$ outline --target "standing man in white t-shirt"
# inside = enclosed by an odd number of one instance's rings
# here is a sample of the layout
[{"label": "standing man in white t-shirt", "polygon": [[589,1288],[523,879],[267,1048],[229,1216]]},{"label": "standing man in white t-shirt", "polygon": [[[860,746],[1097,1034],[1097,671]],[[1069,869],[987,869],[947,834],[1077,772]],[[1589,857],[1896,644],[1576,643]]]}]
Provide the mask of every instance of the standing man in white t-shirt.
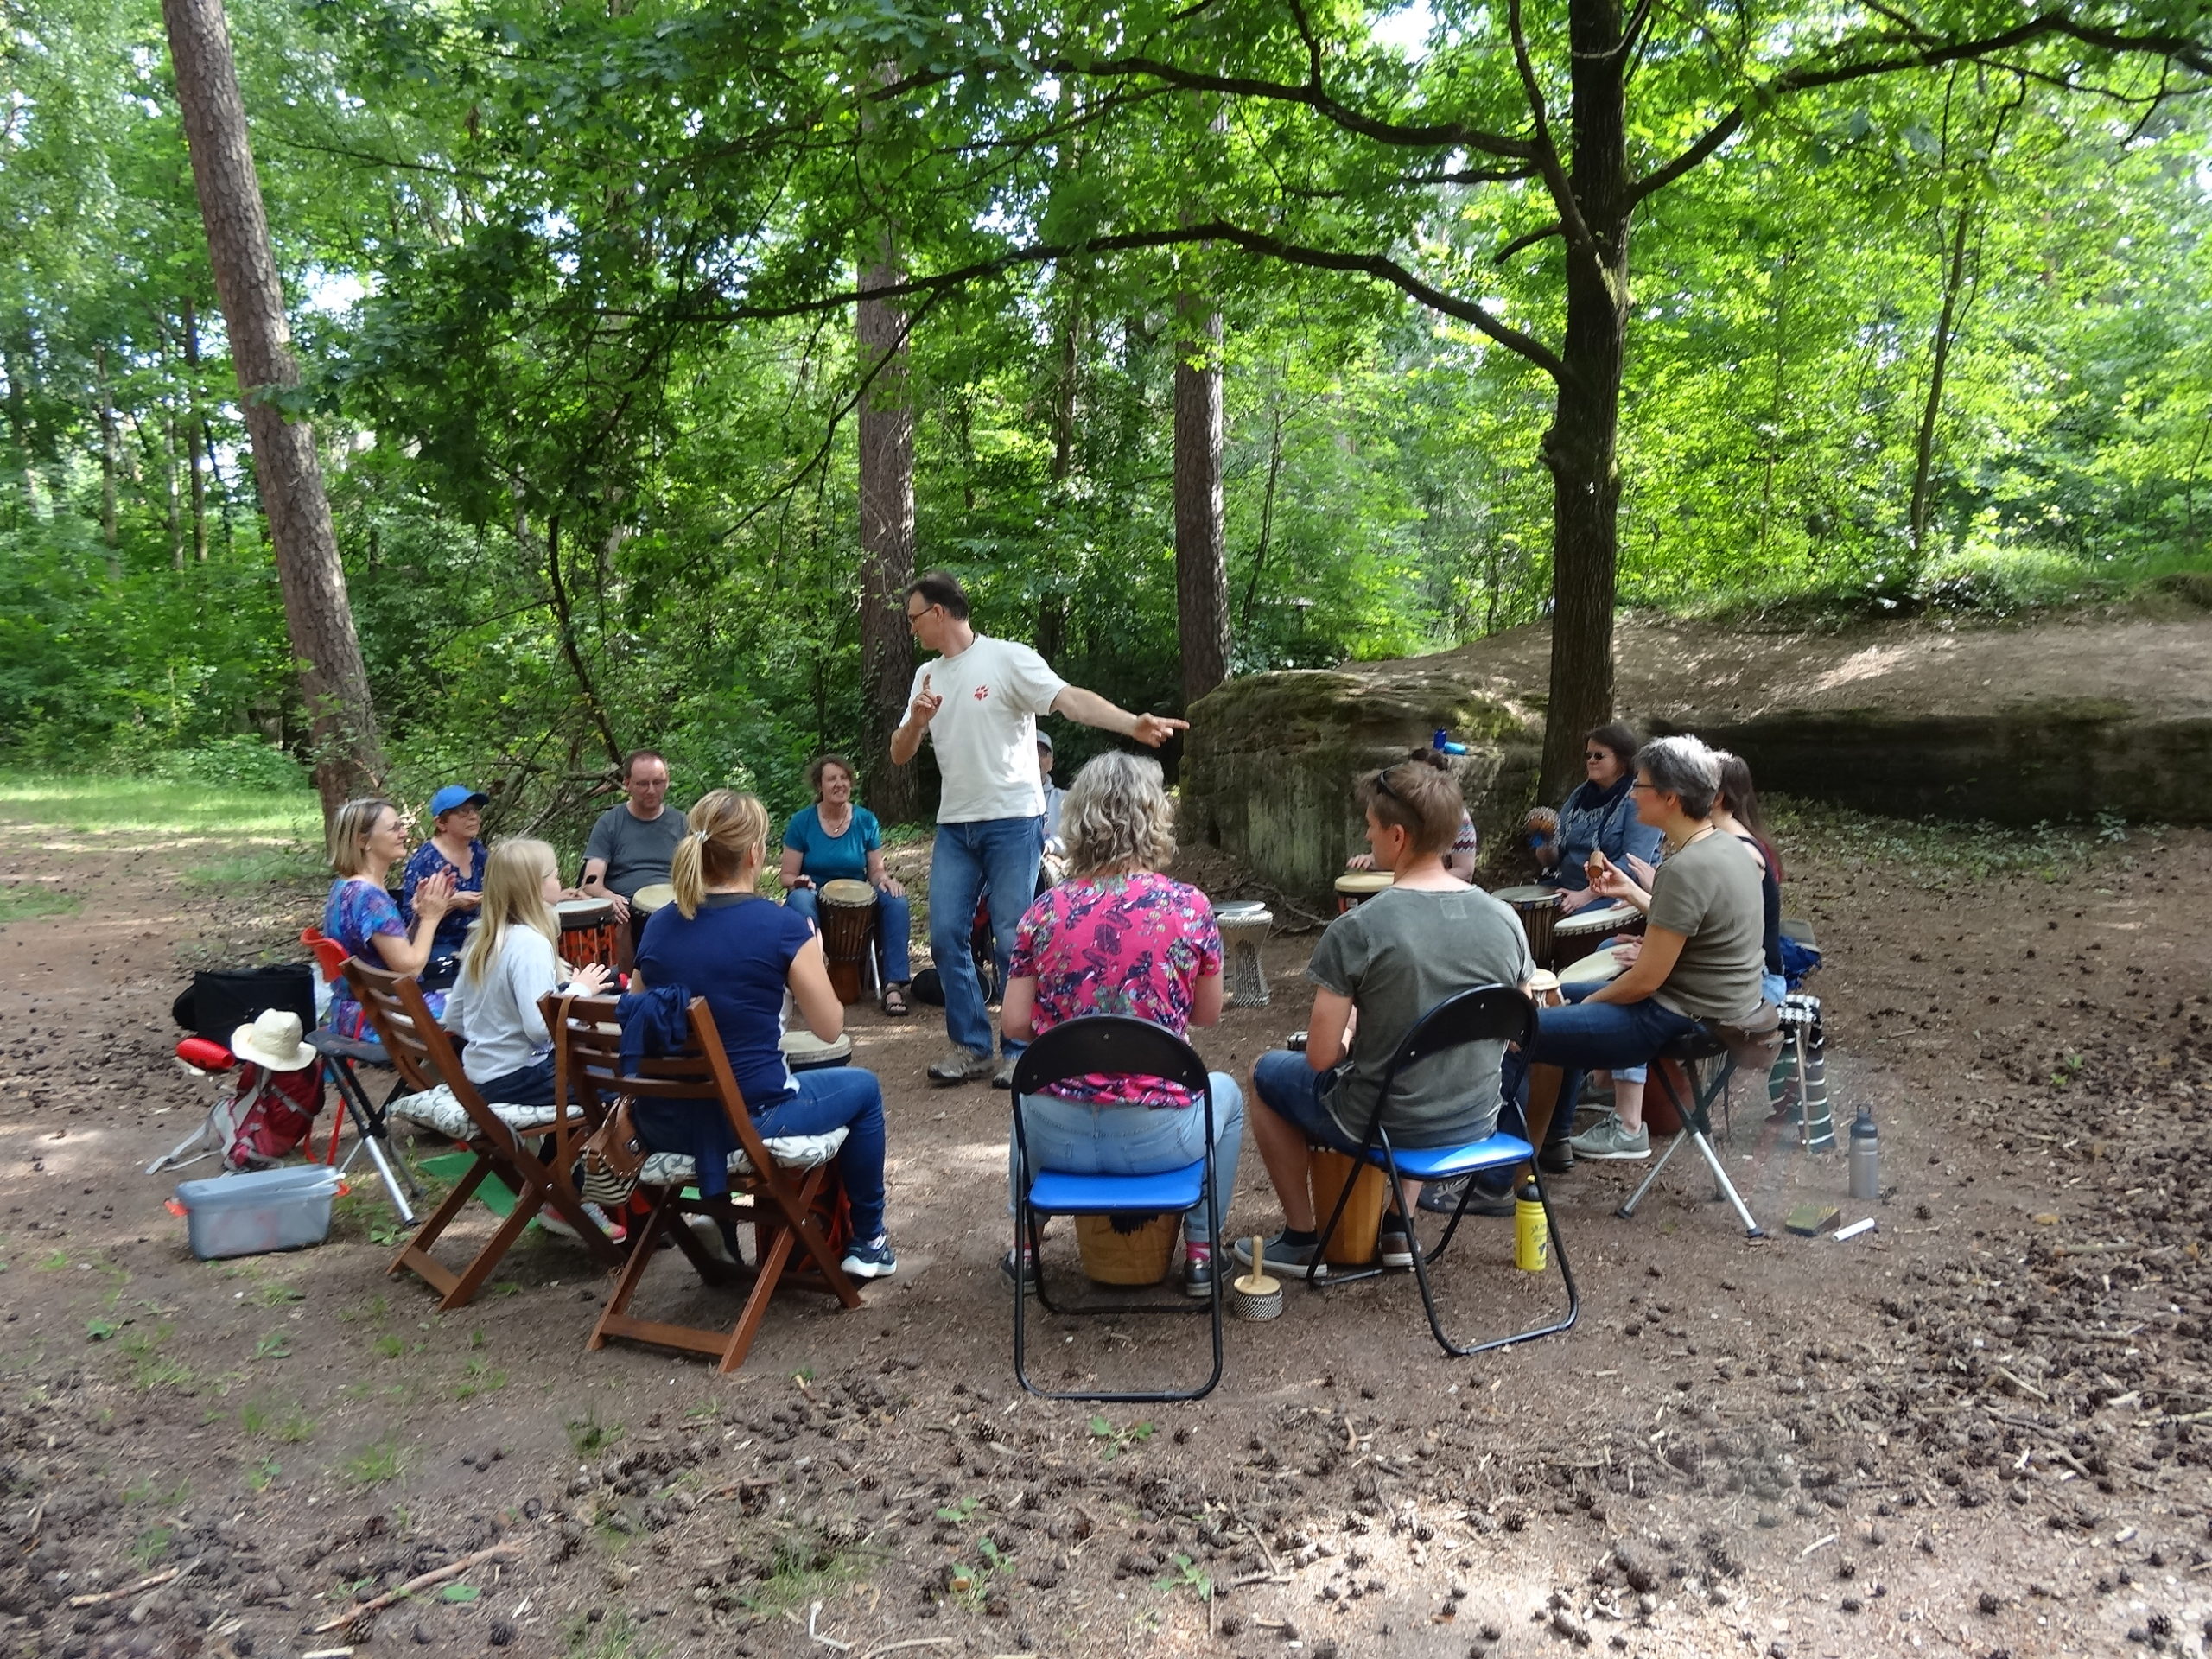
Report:
[{"label": "standing man in white t-shirt", "polygon": [[1149,714],[1132,715],[1090,690],[1065,683],[1030,647],[975,632],[965,593],[950,575],[933,571],[909,584],[904,599],[912,632],[923,646],[939,654],[915,674],[907,719],[892,736],[891,759],[901,766],[913,760],[925,734],[933,743],[943,784],[928,893],[931,952],[944,987],[950,1050],[928,1070],[932,1082],[955,1084],[991,1073],[995,1086],[1008,1087],[1022,1044],[1005,1044],[994,1074],[991,1025],[968,944],[978,899],[987,887],[995,948],[1001,963],[1008,957],[1019,921],[1033,895],[1044,839],[1044,799],[1036,747],[1036,717],[1050,711],[1156,747],[1188,722]]}]

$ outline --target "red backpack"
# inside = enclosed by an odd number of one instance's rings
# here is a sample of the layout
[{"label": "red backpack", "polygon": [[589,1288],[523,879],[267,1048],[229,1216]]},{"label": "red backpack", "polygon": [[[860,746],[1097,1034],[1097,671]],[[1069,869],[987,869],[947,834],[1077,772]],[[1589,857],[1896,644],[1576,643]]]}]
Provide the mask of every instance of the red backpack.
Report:
[{"label": "red backpack", "polygon": [[275,1071],[242,1060],[231,1093],[217,1109],[231,1127],[223,1161],[231,1171],[246,1171],[272,1166],[294,1150],[310,1131],[323,1101],[322,1066],[319,1064],[289,1071]]}]

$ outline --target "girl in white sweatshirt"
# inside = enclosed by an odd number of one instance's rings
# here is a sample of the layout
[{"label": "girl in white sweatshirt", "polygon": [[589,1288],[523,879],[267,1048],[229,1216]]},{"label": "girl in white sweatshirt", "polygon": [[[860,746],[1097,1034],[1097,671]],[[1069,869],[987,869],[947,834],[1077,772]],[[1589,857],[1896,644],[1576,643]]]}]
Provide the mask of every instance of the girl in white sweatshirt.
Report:
[{"label": "girl in white sweatshirt", "polygon": [[481,906],[462,950],[460,973],[441,1023],[465,1038],[462,1071],[487,1102],[520,1105],[551,1105],[556,1096],[552,1039],[539,1008],[539,998],[551,991],[593,997],[604,994],[607,973],[601,964],[586,964],[563,984],[556,946],[560,927],[552,904],[560,893],[554,849],[543,841],[518,837],[493,846],[486,861]]}]

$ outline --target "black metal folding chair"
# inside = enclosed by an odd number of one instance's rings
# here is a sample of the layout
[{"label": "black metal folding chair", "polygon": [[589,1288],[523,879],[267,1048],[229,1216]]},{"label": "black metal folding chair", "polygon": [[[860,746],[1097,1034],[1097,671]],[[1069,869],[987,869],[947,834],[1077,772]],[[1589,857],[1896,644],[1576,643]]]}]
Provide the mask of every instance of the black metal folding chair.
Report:
[{"label": "black metal folding chair", "polygon": [[[1383,1171],[1397,1210],[1414,1228],[1418,1211],[1407,1203],[1402,1178],[1433,1182],[1525,1166],[1545,1214],[1552,1252],[1558,1262],[1568,1303],[1563,1318],[1506,1336],[1467,1344],[1457,1344],[1444,1332],[1428,1270],[1450,1244],[1476,1189],[1471,1179],[1462,1192],[1460,1201],[1433,1250],[1414,1240],[1413,1265],[1432,1332],[1446,1356],[1465,1357],[1562,1332],[1573,1327],[1579,1316],[1579,1294],[1552,1208],[1527,1139],[1499,1131],[1480,1141],[1440,1147],[1402,1148],[1393,1147],[1382,1119],[1400,1077],[1416,1064],[1477,1041],[1507,1041],[1527,1047],[1534,1042],[1537,1025],[1535,1006],[1524,994],[1509,986],[1491,985],[1458,993],[1428,1011],[1404,1037],[1392,1058],[1363,1140],[1361,1156]],[[1307,1282],[1319,1290],[1371,1277],[1385,1270],[1380,1266],[1348,1271],[1336,1267],[1311,1275]],[[1314,1259],[1320,1262],[1353,1192],[1348,1181],[1315,1244]]]},{"label": "black metal folding chair", "polygon": [[[1215,1116],[1206,1065],[1186,1041],[1156,1024],[1127,1016],[1092,1014],[1057,1026],[1026,1048],[1017,1063],[1013,1080],[1017,1166],[1015,1199],[1020,1236],[1026,1240],[1036,1268],[1036,1294],[1047,1311],[1059,1313],[1211,1313],[1212,1370],[1201,1386],[1185,1391],[1050,1391],[1032,1382],[1026,1370],[1026,1293],[1017,1276],[1014,1295],[1014,1361],[1017,1376],[1026,1390],[1046,1398],[1117,1402],[1152,1402],[1201,1399],[1216,1387],[1223,1370],[1223,1283],[1230,1260],[1220,1252],[1220,1217],[1213,1185]],[[1064,1080],[1092,1073],[1154,1077],[1181,1085],[1197,1096],[1204,1117],[1205,1152],[1200,1159],[1179,1169],[1146,1175],[1086,1174],[1035,1168],[1029,1159],[1022,1099]],[[1039,1215],[1184,1214],[1204,1203],[1216,1248],[1215,1273],[1208,1302],[1087,1303],[1058,1306],[1048,1296],[1040,1244]]]}]

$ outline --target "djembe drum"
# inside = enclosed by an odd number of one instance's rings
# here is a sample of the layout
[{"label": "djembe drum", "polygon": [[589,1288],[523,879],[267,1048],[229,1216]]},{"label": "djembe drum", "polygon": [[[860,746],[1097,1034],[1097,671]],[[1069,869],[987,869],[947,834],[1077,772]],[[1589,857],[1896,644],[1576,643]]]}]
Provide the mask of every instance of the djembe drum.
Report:
[{"label": "djembe drum", "polygon": [[1493,895],[1511,908],[1521,922],[1532,958],[1541,967],[1549,967],[1554,948],[1554,931],[1564,896],[1559,889],[1534,884],[1498,888]]},{"label": "djembe drum", "polygon": [[849,1006],[861,1000],[868,955],[872,947],[875,925],[876,890],[865,880],[846,879],[824,882],[817,890],[818,914],[830,980],[841,1001]]},{"label": "djembe drum", "polygon": [[1356,871],[1347,873],[1337,878],[1334,884],[1338,914],[1342,915],[1380,893],[1388,890],[1394,883],[1395,878],[1392,873],[1386,871]]},{"label": "djembe drum", "polygon": [[612,971],[619,968],[620,930],[612,900],[592,899],[560,900],[555,907],[561,931],[559,956],[574,968],[597,963]]},{"label": "djembe drum", "polygon": [[1260,951],[1272,927],[1273,912],[1258,901],[1243,901],[1217,907],[1216,918],[1224,945],[1227,1005],[1240,1007],[1268,1007],[1269,995]]},{"label": "djembe drum", "polygon": [[1643,913],[1625,902],[1588,906],[1559,917],[1553,925],[1553,959],[1550,964],[1557,972],[1595,951],[1605,940],[1622,931],[1641,931],[1644,923]]}]

